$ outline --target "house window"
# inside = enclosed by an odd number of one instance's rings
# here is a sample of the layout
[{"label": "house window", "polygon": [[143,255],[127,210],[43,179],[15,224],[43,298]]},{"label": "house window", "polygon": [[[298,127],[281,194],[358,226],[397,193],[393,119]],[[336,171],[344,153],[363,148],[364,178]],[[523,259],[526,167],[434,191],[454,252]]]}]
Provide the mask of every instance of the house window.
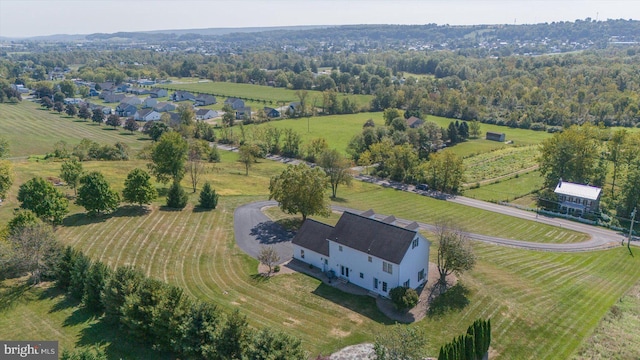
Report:
[{"label": "house window", "polygon": [[408,288],[410,287],[410,280],[407,280],[407,281],[403,283],[403,287]]},{"label": "house window", "polygon": [[368,262],[372,262],[372,257],[370,256],[368,256]]},{"label": "house window", "polygon": [[374,278],[373,281],[373,285],[374,289],[378,289],[379,280],[376,278]]},{"label": "house window", "polygon": [[364,277],[364,275],[361,271],[359,274],[361,279],[365,278]]},{"label": "house window", "polygon": [[418,272],[418,281],[422,281],[425,277],[425,270],[423,269]]},{"label": "house window", "polygon": [[387,292],[387,284],[386,282],[382,282],[382,290],[383,292]]},{"label": "house window", "polygon": [[304,249],[303,251],[301,248],[300,253],[300,255],[303,260],[305,257]]},{"label": "house window", "polygon": [[417,238],[415,238],[412,243],[412,249],[418,246],[419,244],[419,239]]},{"label": "house window", "polygon": [[383,261],[383,271],[388,273],[391,274],[393,273],[393,268],[392,264],[387,262]]},{"label": "house window", "polygon": [[341,251],[342,253],[343,249],[341,245],[340,244],[339,247],[339,251]]},{"label": "house window", "polygon": [[324,264],[327,265],[328,265],[328,259],[324,259]]}]

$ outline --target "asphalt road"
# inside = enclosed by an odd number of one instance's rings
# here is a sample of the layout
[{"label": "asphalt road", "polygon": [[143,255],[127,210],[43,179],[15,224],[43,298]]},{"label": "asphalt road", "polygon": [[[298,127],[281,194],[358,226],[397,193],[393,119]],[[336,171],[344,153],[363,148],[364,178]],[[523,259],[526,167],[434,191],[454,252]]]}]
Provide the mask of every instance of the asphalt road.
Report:
[{"label": "asphalt road", "polygon": [[[466,198],[458,197],[449,201],[534,221],[577,231],[589,234],[591,238],[585,242],[562,244],[529,242],[513,239],[508,239],[472,233],[467,233],[468,237],[475,240],[493,244],[531,250],[559,252],[572,252],[598,250],[619,246],[624,236],[616,232],[585,224],[571,222],[566,220],[539,216],[529,212]],[[243,205],[237,208],[234,213],[234,226],[236,241],[239,247],[252,257],[256,258],[262,246],[272,244],[280,256],[281,262],[285,262],[293,256],[291,241],[293,234],[272,221],[262,212],[263,208],[277,205],[276,201],[261,201]],[[357,213],[364,211],[340,206],[332,206],[332,210],[340,212],[349,211]],[[421,229],[429,231],[435,230],[435,225],[419,223]],[[412,220],[398,218],[397,222],[401,225],[410,224]],[[382,214],[375,214],[380,220],[388,215]]]}]

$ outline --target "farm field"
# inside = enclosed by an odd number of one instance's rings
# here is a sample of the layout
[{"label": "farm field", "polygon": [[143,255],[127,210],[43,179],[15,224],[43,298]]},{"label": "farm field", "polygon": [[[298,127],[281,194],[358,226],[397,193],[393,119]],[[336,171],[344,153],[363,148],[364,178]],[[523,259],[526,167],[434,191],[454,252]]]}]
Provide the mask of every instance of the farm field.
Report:
[{"label": "farm field", "polygon": [[527,195],[533,190],[542,188],[544,180],[538,171],[533,171],[525,174],[521,174],[516,177],[513,176],[495,183],[484,184],[477,188],[464,189],[464,196],[491,202],[504,201],[509,202]]},{"label": "farm field", "polygon": [[481,184],[487,181],[518,172],[537,167],[536,157],[538,156],[538,151],[537,146],[527,146],[523,147],[514,147],[501,149],[468,157],[464,159],[466,182],[470,184],[479,183]]},{"label": "farm field", "polygon": [[[248,84],[225,82],[197,82],[199,83],[179,84],[161,84],[159,87],[175,90],[183,90],[196,92],[213,94],[222,98],[217,101],[221,104],[226,97],[239,97],[248,99],[263,100],[267,102],[264,106],[276,107],[281,106],[288,106],[290,102],[294,102],[299,101],[295,90],[266,86]],[[354,99],[360,107],[367,106],[374,97],[370,95],[348,95],[347,97]],[[322,100],[322,93],[319,91],[308,90],[308,98],[313,104],[313,99],[317,98],[316,106],[320,107]],[[338,99],[340,102],[345,95],[338,93]]]},{"label": "farm field", "polygon": [[140,133],[132,135],[127,131],[122,129],[115,130],[111,127],[98,125],[90,121],[84,122],[77,118],[70,118],[65,115],[43,109],[37,104],[23,99],[21,103],[14,105],[0,103],[0,134],[9,141],[11,157],[22,157],[32,155],[42,155],[52,151],[55,143],[62,140],[72,146],[79,143],[82,138],[87,138],[102,144],[113,144],[117,142],[122,142],[126,144],[134,151],[141,149],[147,142],[139,139],[147,140],[146,136]]}]

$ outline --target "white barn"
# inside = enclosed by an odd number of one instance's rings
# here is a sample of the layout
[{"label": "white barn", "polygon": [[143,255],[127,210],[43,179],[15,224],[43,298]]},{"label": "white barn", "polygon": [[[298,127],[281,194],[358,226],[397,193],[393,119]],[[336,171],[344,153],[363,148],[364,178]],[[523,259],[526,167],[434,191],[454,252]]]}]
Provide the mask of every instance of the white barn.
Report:
[{"label": "white barn", "polygon": [[319,268],[326,272],[332,271],[337,276],[374,293],[387,297],[392,288],[400,286],[418,288],[426,282],[428,275],[429,252],[430,242],[418,232],[418,225],[413,223],[405,227],[397,225],[393,216],[380,220],[374,219],[375,215],[371,210],[361,214],[345,212],[334,227],[309,219],[305,221],[292,241],[293,245],[294,258]]}]

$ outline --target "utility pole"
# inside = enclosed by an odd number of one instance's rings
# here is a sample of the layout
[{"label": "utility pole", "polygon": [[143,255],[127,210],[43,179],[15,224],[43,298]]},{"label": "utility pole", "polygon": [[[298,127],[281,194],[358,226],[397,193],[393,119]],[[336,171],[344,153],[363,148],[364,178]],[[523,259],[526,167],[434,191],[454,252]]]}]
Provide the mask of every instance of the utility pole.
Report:
[{"label": "utility pole", "polygon": [[629,233],[628,241],[627,246],[630,253],[631,253],[630,244],[632,237],[634,222],[637,210],[637,208],[636,206],[631,214],[631,223]]}]

